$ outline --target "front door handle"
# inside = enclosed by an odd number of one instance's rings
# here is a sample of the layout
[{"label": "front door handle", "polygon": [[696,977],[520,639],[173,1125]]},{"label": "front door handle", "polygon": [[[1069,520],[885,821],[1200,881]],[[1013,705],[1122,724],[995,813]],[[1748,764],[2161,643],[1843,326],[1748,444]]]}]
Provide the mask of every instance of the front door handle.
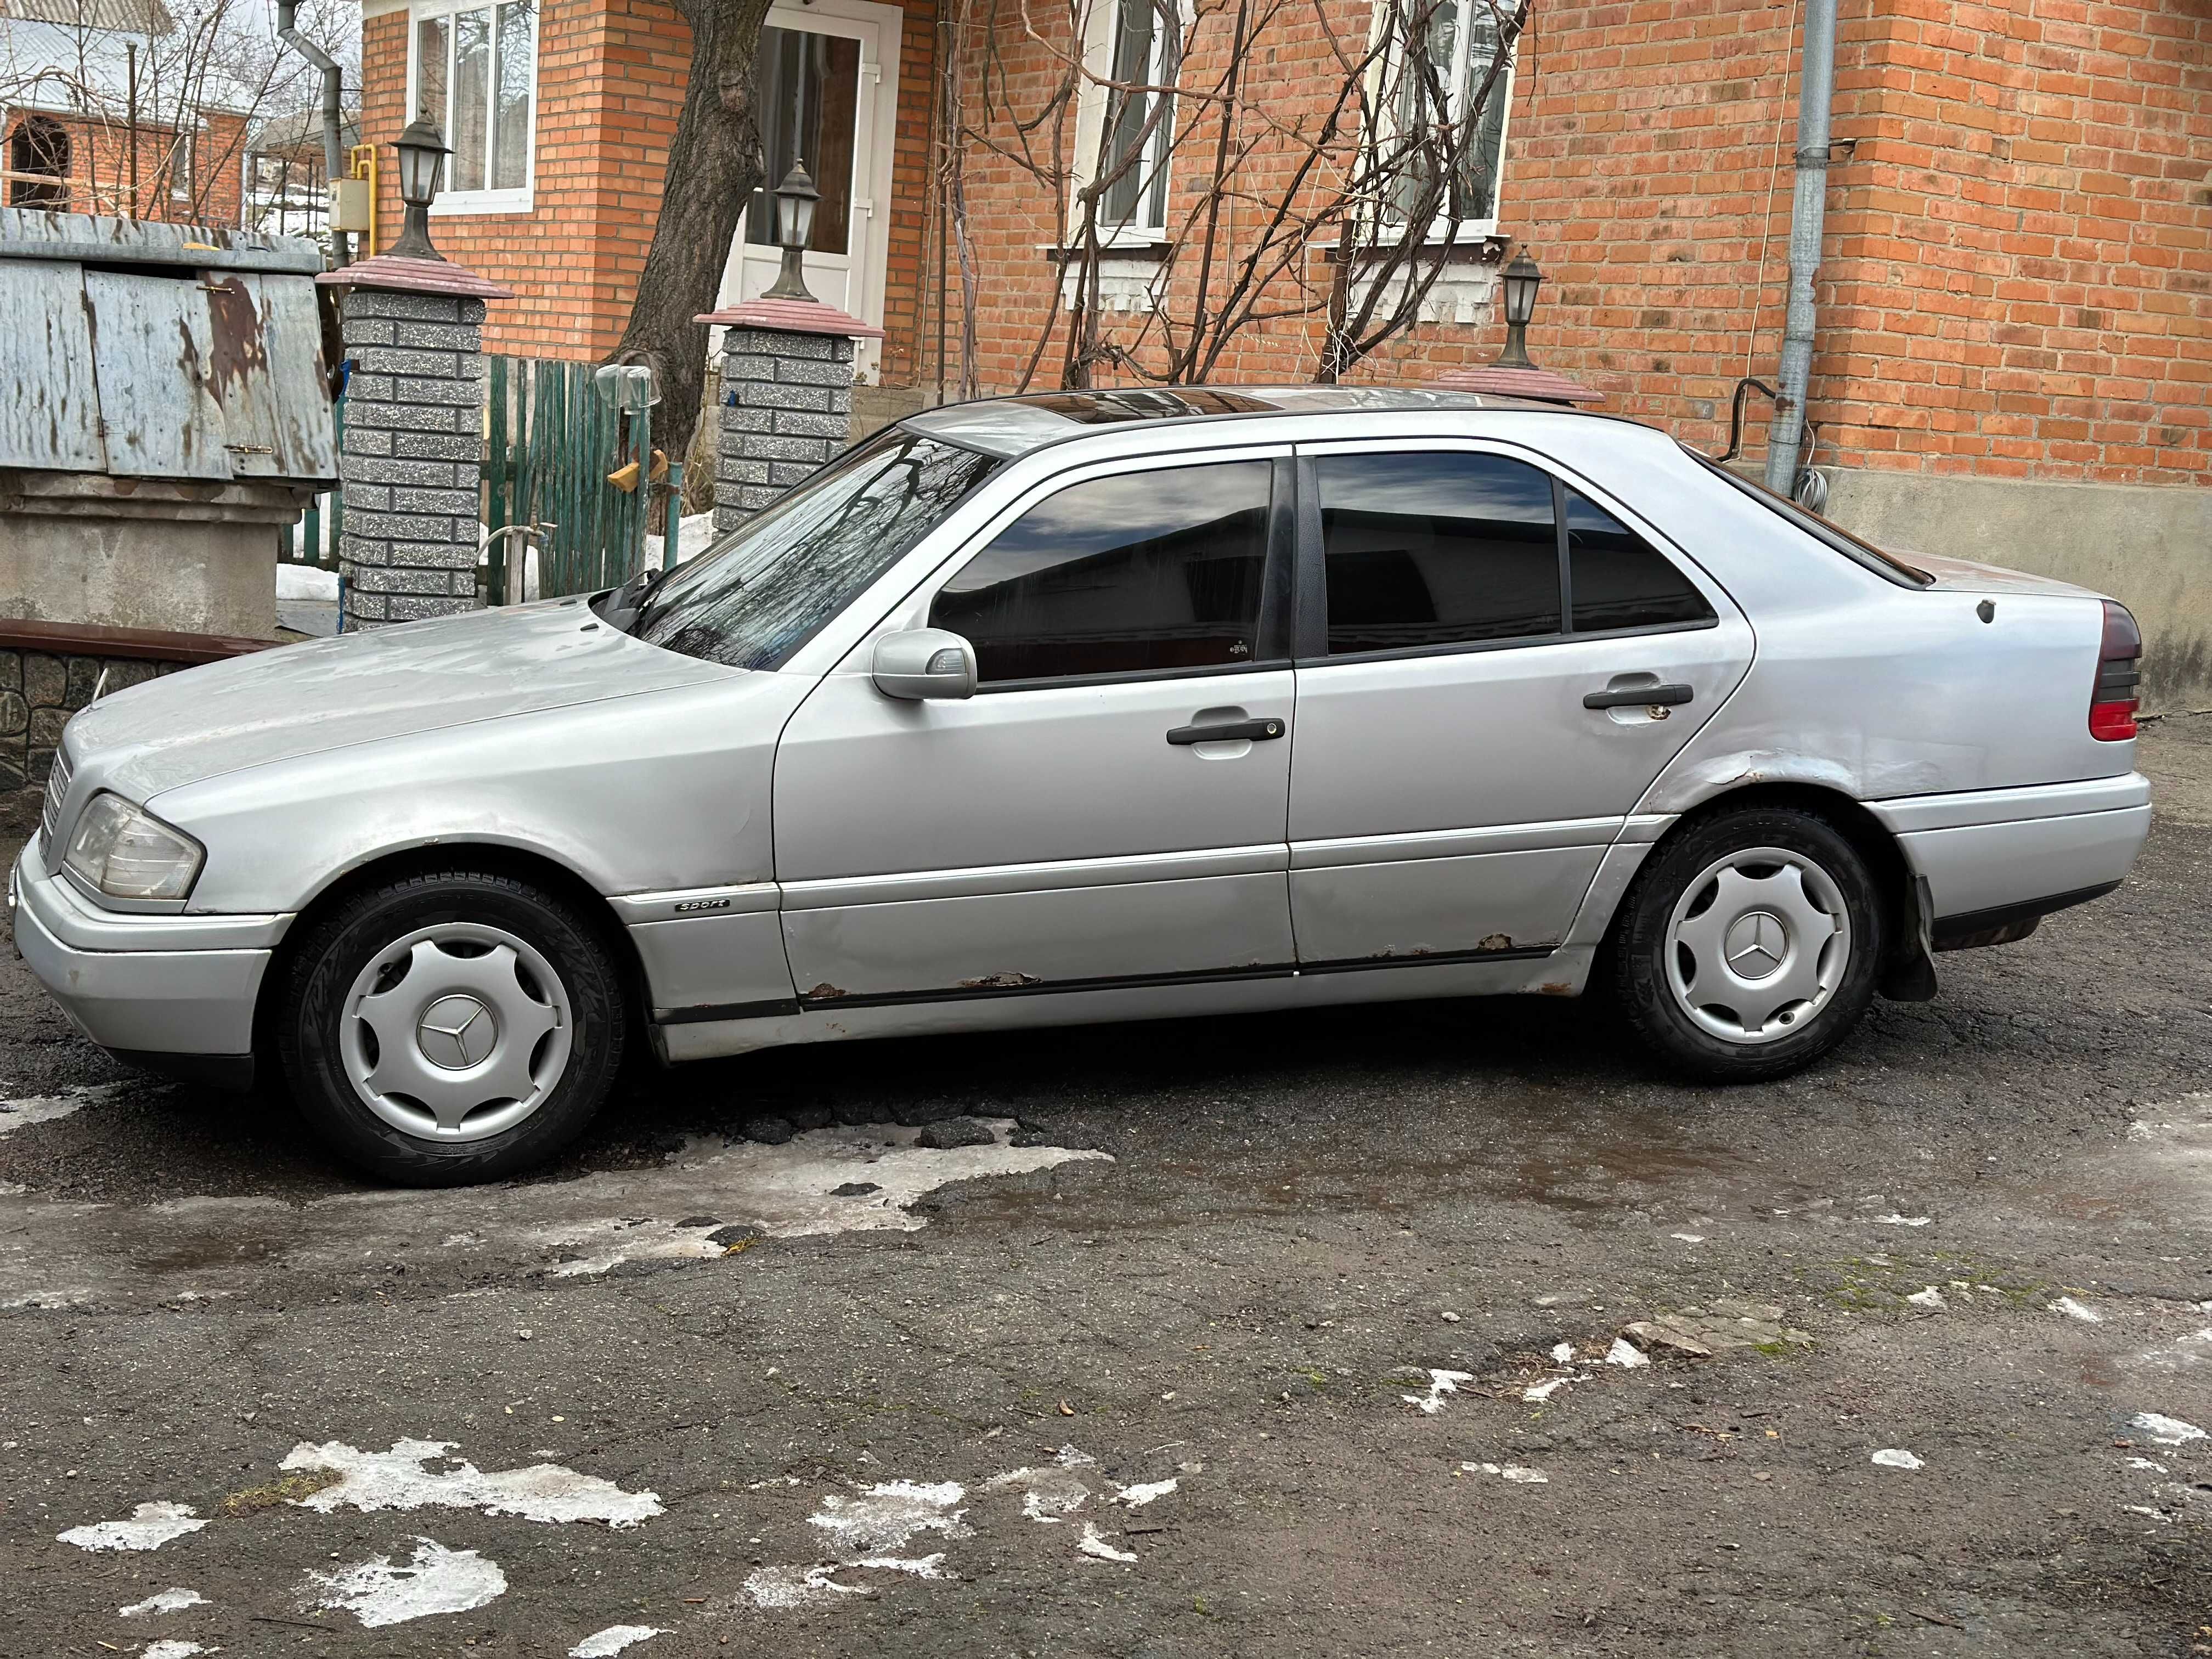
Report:
[{"label": "front door handle", "polygon": [[1285,734],[1286,726],[1280,719],[1265,718],[1228,723],[1187,726],[1171,729],[1166,735],[1170,745],[1185,746],[1206,743],[1240,740],[1261,741],[1279,738]]},{"label": "front door handle", "polygon": [[1682,684],[1620,686],[1585,694],[1582,706],[1590,709],[1605,709],[1612,708],[1686,704],[1693,699],[1693,687]]}]

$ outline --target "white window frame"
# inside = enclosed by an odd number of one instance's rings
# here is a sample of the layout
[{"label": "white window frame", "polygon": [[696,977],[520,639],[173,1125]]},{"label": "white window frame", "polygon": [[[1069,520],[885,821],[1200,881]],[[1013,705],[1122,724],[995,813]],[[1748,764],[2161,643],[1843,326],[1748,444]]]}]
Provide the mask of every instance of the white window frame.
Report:
[{"label": "white window frame", "polygon": [[[1105,141],[1105,128],[1110,100],[1105,81],[1111,80],[1119,40],[1122,0],[1090,0],[1084,19],[1083,62],[1087,74],[1078,99],[1076,143],[1069,210],[1071,228],[1080,221],[1076,195],[1098,176]],[[1172,148],[1176,115],[1170,94],[1169,113],[1154,134],[1154,142],[1161,145],[1160,222],[1146,224],[1133,217],[1127,224],[1109,224],[1101,212],[1098,234],[1103,247],[1148,247],[1166,240],[1172,188]],[[1149,85],[1173,85],[1176,78],[1164,72],[1171,52],[1179,62],[1191,20],[1187,0],[1171,0],[1172,40],[1165,28],[1156,33],[1145,79]],[[1152,189],[1139,191],[1137,204],[1141,214]]]},{"label": "white window frame", "polygon": [[[466,215],[526,214],[534,210],[536,143],[540,104],[540,69],[545,0],[531,0],[531,58],[530,103],[524,183],[522,186],[472,191],[441,189],[428,210],[433,216]],[[486,120],[487,143],[496,143],[497,0],[419,0],[406,10],[406,110],[411,121],[419,107],[419,23],[453,17],[463,13],[484,9],[493,14],[493,56]],[[448,112],[454,90],[453,56],[456,50],[457,31],[449,21],[447,32]],[[449,144],[452,141],[448,119],[441,118],[438,123]],[[487,155],[487,177],[493,171]]]},{"label": "white window frame", "polygon": [[[1483,217],[1455,219],[1447,206],[1431,224],[1427,240],[1432,245],[1480,240],[1498,235],[1512,112],[1512,99],[1520,42],[1517,39],[1507,53],[1506,66],[1493,93],[1501,101],[1498,161],[1492,178],[1491,215]],[[1472,31],[1467,22],[1478,7],[1486,7],[1487,0],[1439,0],[1439,3],[1454,5],[1459,13],[1453,83],[1447,90],[1448,108],[1462,104],[1476,79],[1471,59]],[[1403,84],[1402,59],[1411,43],[1403,40],[1389,43],[1389,52],[1378,55],[1372,94],[1376,107],[1381,108],[1386,92]],[[1390,22],[1388,3],[1377,3],[1373,25],[1378,41]],[[1383,118],[1395,123],[1395,110],[1383,109]]]}]

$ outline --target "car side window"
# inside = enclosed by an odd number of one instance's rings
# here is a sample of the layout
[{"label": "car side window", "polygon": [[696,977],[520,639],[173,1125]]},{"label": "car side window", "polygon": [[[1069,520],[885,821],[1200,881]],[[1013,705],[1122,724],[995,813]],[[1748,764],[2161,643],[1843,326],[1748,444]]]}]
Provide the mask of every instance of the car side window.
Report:
[{"label": "car side window", "polygon": [[1493,454],[1438,452],[1325,456],[1316,463],[1325,568],[1328,653],[1334,655],[1558,635],[1562,624],[1558,542],[1551,479],[1535,466]]},{"label": "car side window", "polygon": [[1695,624],[1716,620],[1712,608],[1667,557],[1605,510],[1568,489],[1566,521],[1571,580],[1571,627],[1577,632]]},{"label": "car side window", "polygon": [[974,645],[983,684],[1249,664],[1256,656],[1273,468],[1261,459],[1163,469],[1103,477],[1068,487],[1022,514],[955,574],[932,602],[929,625],[960,633]]}]

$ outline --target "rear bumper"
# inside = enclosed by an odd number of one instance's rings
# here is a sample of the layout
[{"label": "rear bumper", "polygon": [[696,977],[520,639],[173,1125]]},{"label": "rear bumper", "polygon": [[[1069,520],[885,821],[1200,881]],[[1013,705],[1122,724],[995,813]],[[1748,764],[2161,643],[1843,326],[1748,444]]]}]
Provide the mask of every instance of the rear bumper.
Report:
[{"label": "rear bumper", "polygon": [[2128,874],[2149,830],[2149,783],[2138,774],[2123,777],[2034,788],[1982,791],[1868,804],[1869,811],[1894,832],[1912,872],[1926,880],[1932,903],[1932,932],[1939,944],[2003,928],[2109,892]]},{"label": "rear bumper", "polygon": [[173,1058],[231,1062],[214,1069],[232,1077],[252,1049],[254,1015],[261,981],[289,917],[124,915],[100,910],[45,870],[40,839],[34,836],[9,874],[9,890],[15,943],[20,954],[80,1030],[97,1044],[155,1070]]}]

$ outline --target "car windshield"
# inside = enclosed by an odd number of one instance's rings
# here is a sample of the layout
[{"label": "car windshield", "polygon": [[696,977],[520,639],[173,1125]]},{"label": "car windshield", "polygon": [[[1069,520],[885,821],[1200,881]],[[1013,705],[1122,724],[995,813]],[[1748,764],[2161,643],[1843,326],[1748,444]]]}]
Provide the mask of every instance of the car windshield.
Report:
[{"label": "car windshield", "polygon": [[775,670],[905,553],[1000,464],[990,457],[894,428],[853,449],[744,523],[692,562],[678,569],[649,594],[629,630],[635,638],[680,653],[745,669]]}]

